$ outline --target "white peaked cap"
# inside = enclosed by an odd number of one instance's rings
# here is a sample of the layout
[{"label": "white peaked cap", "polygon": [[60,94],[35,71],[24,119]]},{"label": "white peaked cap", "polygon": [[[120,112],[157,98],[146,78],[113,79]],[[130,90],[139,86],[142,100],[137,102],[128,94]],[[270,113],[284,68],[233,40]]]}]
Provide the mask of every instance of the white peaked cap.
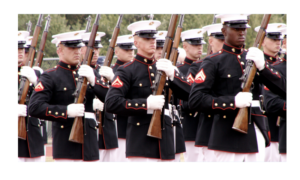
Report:
[{"label": "white peaked cap", "polygon": [[51,40],[51,43],[55,44],[57,48],[59,44],[59,42],[57,38],[53,38],[55,39]]},{"label": "white peaked cap", "polygon": [[202,29],[190,29],[192,30],[188,30],[181,33],[181,37],[182,41],[185,41],[187,39],[202,38],[203,40],[203,33],[206,31]]},{"label": "white peaked cap", "polygon": [[[270,23],[272,24],[268,24],[266,31],[266,33],[280,33],[282,32],[281,29],[287,26],[285,25],[287,24],[281,23]],[[255,28],[255,31],[258,32],[260,28],[260,26],[259,26]]]},{"label": "white peaked cap", "polygon": [[[95,39],[95,41],[101,41],[101,37],[105,36],[106,35],[105,32],[97,32]],[[92,32],[87,32],[89,33],[85,33],[80,36],[82,36],[82,40],[85,41],[89,41],[89,40],[91,33]]]},{"label": "white peaked cap", "polygon": [[82,40],[82,36],[81,35],[86,31],[84,30],[81,30],[77,31],[69,32],[53,35],[52,38],[57,38],[57,41],[59,41],[59,43],[63,41],[69,41]]},{"label": "white peaked cap", "polygon": [[30,47],[33,37],[34,36],[28,36],[26,42],[25,46],[28,47]]},{"label": "white peaked cap", "polygon": [[208,36],[210,36],[212,32],[213,33],[222,33],[221,28],[222,30],[223,25],[220,23],[216,24],[215,24],[204,26],[202,29],[207,32]]},{"label": "white peaked cap", "polygon": [[167,35],[168,31],[158,31],[156,35],[156,40],[165,40],[165,39]]},{"label": "white peaked cap", "polygon": [[27,31],[18,31],[18,42],[21,41],[22,41],[26,42],[28,35],[29,37],[29,32]]},{"label": "white peaked cap", "polygon": [[247,18],[247,16],[251,14],[219,14],[214,17],[219,18],[221,18],[221,23],[223,24],[224,22],[242,20],[247,20],[245,21],[249,20]]},{"label": "white peaked cap", "polygon": [[128,25],[127,29],[130,31],[132,31],[132,35],[136,34],[134,33],[136,32],[146,30],[156,30],[156,29],[161,23],[160,21],[156,20],[144,20],[146,21],[141,21],[135,22],[129,25]]}]

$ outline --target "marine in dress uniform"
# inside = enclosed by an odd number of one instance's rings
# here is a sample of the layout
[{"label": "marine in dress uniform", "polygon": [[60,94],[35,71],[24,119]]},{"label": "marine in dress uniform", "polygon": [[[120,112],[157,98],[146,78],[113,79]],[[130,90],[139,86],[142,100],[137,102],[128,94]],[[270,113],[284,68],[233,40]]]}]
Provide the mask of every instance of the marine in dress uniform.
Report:
[{"label": "marine in dress uniform", "polygon": [[[108,85],[95,75],[96,73],[92,68],[86,65],[78,65],[80,62],[80,54],[79,50],[81,46],[82,39],[81,35],[85,31],[74,31],[76,32],[71,32],[54,35],[53,38],[57,38],[58,47],[57,52],[59,56],[60,60],[57,66],[46,71],[42,74],[32,96],[29,106],[29,115],[51,121],[52,121],[53,151],[53,159],[57,162],[64,162],[99,161],[99,154],[97,138],[97,125],[94,119],[93,103],[93,99],[96,95],[100,100],[104,101],[108,89]],[[84,131],[84,144],[77,143],[69,141],[69,137],[74,119],[75,117],[79,117],[83,117]],[[84,103],[74,103],[74,98],[73,94],[76,88],[77,81],[79,76],[87,77],[88,82],[88,86]]]},{"label": "marine in dress uniform", "polygon": [[[199,122],[199,118],[200,112],[190,110],[187,101],[184,101],[175,97],[178,103],[181,107],[181,111],[180,113],[182,118],[181,120],[183,129],[186,151],[184,154],[184,162],[203,162],[203,153],[201,148],[195,147],[195,143],[196,133]],[[192,29],[192,30],[188,30],[181,33],[181,37],[183,44],[183,48],[186,52],[186,56],[183,63],[177,67],[181,73],[185,76],[187,76],[188,71],[191,66],[195,61],[199,60],[202,54],[203,48],[203,44],[206,44],[203,38],[204,29]],[[190,81],[189,77],[186,78]]]},{"label": "marine in dress uniform", "polygon": [[[264,87],[264,104],[266,109],[266,113],[272,115],[270,117],[274,117],[274,120],[272,122],[278,131],[276,131],[276,133],[272,134],[272,130],[271,133],[271,139],[273,135],[274,137],[277,141],[278,142],[274,142],[274,149],[272,149],[270,157],[275,150],[276,154],[276,159],[271,157],[266,160],[271,161],[281,161],[286,162],[286,97],[280,97],[279,95],[275,94],[266,87]],[[282,76],[281,77],[286,79],[286,59],[287,61],[286,50],[283,59],[279,59],[274,63],[273,64],[269,66],[279,71]],[[286,27],[279,29],[279,31],[285,31],[284,38],[286,38]],[[268,115],[269,121],[271,121],[270,120],[269,116]]]},{"label": "marine in dress uniform", "polygon": [[[183,131],[182,124],[179,118],[181,117],[179,116],[178,115],[178,120],[175,121],[174,119],[173,124],[173,129],[175,125],[175,129],[176,127],[175,144],[176,148],[175,157],[175,162],[180,162],[180,154],[186,152],[185,144],[184,140],[184,136]],[[156,44],[155,59],[157,60],[161,58],[162,58],[162,52],[165,41],[167,35],[167,31],[158,31],[156,35]],[[181,50],[185,52],[183,49]],[[177,105],[175,104],[174,104],[175,106]],[[182,52],[181,54],[183,54]],[[175,101],[174,103],[176,103]],[[174,116],[173,118],[175,118]]]},{"label": "marine in dress uniform", "polygon": [[[281,33],[280,29],[286,26],[285,24],[281,23],[271,23],[273,24],[268,24],[268,26],[266,30],[266,35],[262,44],[265,60],[266,61],[270,64],[272,64],[277,61],[280,61],[280,58],[278,54],[280,50],[281,42],[282,38],[281,37]],[[265,161],[268,162],[279,162],[280,157],[278,148],[279,128],[276,124],[277,124],[278,115],[271,113],[266,112],[266,115],[268,119],[268,123],[270,130],[271,141],[269,147],[266,147],[266,152]],[[255,31],[258,32],[260,28],[260,26],[259,26],[255,28]]]},{"label": "marine in dress uniform", "polygon": [[175,157],[174,140],[169,109],[166,105],[164,111],[164,120],[162,124],[162,139],[158,139],[153,137],[147,136],[149,126],[153,111],[157,109],[161,109],[165,103],[164,95],[152,95],[152,91],[151,87],[155,82],[154,78],[157,70],[161,70],[165,72],[169,79],[166,83],[166,86],[170,87],[179,98],[182,96],[186,97],[189,91],[190,85],[191,84],[187,83],[184,91],[182,86],[180,89],[178,85],[184,77],[179,77],[179,73],[175,70],[177,68],[172,65],[170,61],[165,59],[155,60],[154,55],[156,47],[155,34],[157,33],[156,28],[160,25],[160,21],[151,20],[147,21],[140,21],[129,25],[128,30],[132,31],[134,38],[134,44],[137,48],[137,54],[132,62],[127,63],[119,67],[116,72],[105,101],[106,111],[120,115],[128,116],[128,121],[126,133],[126,157],[132,162],[140,162],[138,161],[149,162],[172,161]]},{"label": "marine in dress uniform", "polygon": [[[216,158],[213,150],[208,149],[208,143],[210,135],[212,124],[213,115],[214,114],[210,113],[201,112],[200,114],[199,121],[202,122],[198,124],[195,141],[195,146],[201,148],[202,148],[203,156],[203,161],[208,162],[212,162],[216,161]],[[209,38],[208,40],[210,47],[211,45],[211,50],[210,54],[216,53],[222,50],[222,49],[224,42],[224,36],[221,31],[222,25],[221,23],[217,24],[216,24],[205,26],[202,29],[206,32],[207,32]],[[194,63],[192,63],[188,71],[187,76],[189,77],[187,77],[189,81],[194,82],[194,79],[200,67],[203,60],[202,58]]]},{"label": "marine in dress uniform", "polygon": [[[116,42],[115,53],[117,57],[117,60],[115,64],[112,68],[105,66],[104,66],[100,69],[99,74],[111,80],[114,76],[114,73],[117,71],[118,67],[124,64],[133,60],[134,56],[134,49],[136,49],[133,42],[133,37],[131,34],[129,35],[118,36]],[[127,118],[129,117],[116,114],[115,115],[114,113],[117,124],[118,144],[119,148],[114,151],[116,151],[115,156],[115,161],[118,162],[127,162],[128,160],[125,153],[126,147],[126,138]]]},{"label": "marine in dress uniform", "polygon": [[27,107],[30,96],[34,88],[37,83],[38,78],[43,70],[37,66],[32,68],[28,66],[24,66],[24,61],[26,61],[25,56],[25,49],[26,45],[25,45],[29,32],[25,31],[18,31],[18,88],[21,81],[22,76],[26,77],[30,83],[29,92],[28,90],[29,97],[25,104],[18,104],[18,116],[24,116],[26,121],[26,125],[27,133],[26,140],[18,139],[18,162],[41,162],[45,161],[45,155],[44,150],[43,139],[41,131],[41,123],[39,119],[32,117],[28,116],[28,107]]},{"label": "marine in dress uniform", "polygon": [[[99,150],[100,159],[99,162],[113,162],[115,161],[118,145],[116,127],[116,123],[113,117],[113,114],[112,114],[102,110],[105,109],[105,108],[102,101],[101,102],[98,98],[94,98],[93,100],[94,110],[97,109],[101,110],[102,124],[98,124],[98,128],[101,128],[103,134],[99,134],[98,140]],[[91,64],[91,67],[93,67],[95,72],[100,79],[101,77],[99,74],[100,65],[96,64],[98,59],[100,50],[103,46],[101,44],[101,38],[106,34],[103,32],[97,32],[94,48],[94,53],[93,60]],[[82,48],[83,51],[87,48],[88,42],[90,35],[90,33],[86,33],[82,35],[82,36],[85,47]]]},{"label": "marine in dress uniform", "polygon": [[[222,51],[208,56],[203,61],[193,83],[189,99],[189,106],[191,109],[214,114],[212,127],[209,139],[208,148],[215,150],[215,153],[217,161],[264,161],[264,155],[265,146],[269,146],[269,139],[267,121],[266,116],[263,115],[260,109],[258,100],[261,93],[261,82],[270,81],[266,78],[259,78],[262,76],[260,72],[265,68],[265,63],[263,53],[258,48],[250,47],[248,53],[243,47],[245,40],[247,24],[247,14],[236,15],[222,14],[215,17],[220,18],[223,25],[222,30],[225,40]],[[259,72],[254,79],[254,87],[251,92],[242,92],[241,83],[239,79],[243,75],[247,58],[253,60]],[[249,107],[251,103],[251,122],[248,126],[248,134],[241,133],[232,129],[233,123],[239,108]],[[276,87],[268,84],[270,90]]]}]

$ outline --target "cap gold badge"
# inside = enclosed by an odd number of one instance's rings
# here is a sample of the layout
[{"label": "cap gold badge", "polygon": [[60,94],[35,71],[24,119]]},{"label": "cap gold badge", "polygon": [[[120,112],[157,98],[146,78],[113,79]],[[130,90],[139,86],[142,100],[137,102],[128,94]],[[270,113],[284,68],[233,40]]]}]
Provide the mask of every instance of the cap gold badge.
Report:
[{"label": "cap gold badge", "polygon": [[153,25],[155,23],[153,21],[149,23],[149,25]]},{"label": "cap gold badge", "polygon": [[98,32],[96,35],[97,36],[99,36]]},{"label": "cap gold badge", "polygon": [[160,33],[159,34],[159,35],[163,35],[163,32],[162,32]]},{"label": "cap gold badge", "polygon": [[80,33],[75,33],[74,36],[76,36]]},{"label": "cap gold badge", "polygon": [[201,30],[197,32],[199,33],[198,34],[202,32]]},{"label": "cap gold badge", "polygon": [[133,36],[129,36],[128,39],[131,39],[132,37]]},{"label": "cap gold badge", "polygon": [[18,37],[19,36],[23,33],[18,33]]},{"label": "cap gold badge", "polygon": [[27,40],[30,41],[33,39],[31,38],[29,39]]},{"label": "cap gold badge", "polygon": [[283,27],[282,26],[282,25],[278,25],[277,28]]}]

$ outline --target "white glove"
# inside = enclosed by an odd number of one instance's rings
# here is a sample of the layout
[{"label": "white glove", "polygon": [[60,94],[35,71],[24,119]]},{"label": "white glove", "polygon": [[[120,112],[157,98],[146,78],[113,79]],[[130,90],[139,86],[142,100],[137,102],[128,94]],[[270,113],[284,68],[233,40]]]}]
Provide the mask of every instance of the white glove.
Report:
[{"label": "white glove", "polygon": [[263,70],[265,66],[265,61],[263,51],[262,51],[259,49],[255,47],[250,47],[246,56],[246,59],[253,60],[256,66],[259,71]]},{"label": "white glove", "polygon": [[253,97],[252,93],[248,92],[239,92],[235,97],[235,104],[237,108],[240,108],[249,107],[252,101]]},{"label": "white glove", "polygon": [[95,75],[93,70],[90,66],[86,65],[81,65],[78,71],[79,76],[83,76],[87,78],[87,79],[93,87],[95,84]]},{"label": "white glove", "polygon": [[166,59],[159,59],[156,63],[157,70],[159,70],[164,71],[170,80],[173,81],[174,77],[174,71],[176,70],[178,71],[177,67],[173,66],[170,60]]},{"label": "white glove", "polygon": [[96,111],[96,109],[101,110],[99,111],[103,111],[104,103],[99,100],[100,99],[94,98],[93,101],[93,110]]},{"label": "white glove", "polygon": [[148,108],[146,109],[150,110],[148,109],[153,110],[161,110],[165,102],[164,95],[150,95],[147,99],[147,106]]},{"label": "white glove", "polygon": [[40,75],[41,74],[43,73],[43,69],[41,69],[41,68],[37,66],[33,66],[32,69],[40,71]]},{"label": "white glove", "polygon": [[18,104],[18,117],[23,116],[21,117],[26,117],[27,115],[27,106],[23,104]]},{"label": "white glove", "polygon": [[34,71],[31,67],[27,66],[22,66],[21,71],[20,69],[20,74],[21,76],[25,76],[29,81],[31,83],[35,86],[37,83],[37,77]]},{"label": "white glove", "polygon": [[114,74],[112,68],[111,68],[107,66],[101,66],[100,71],[99,69],[99,73],[100,75],[105,77],[110,81],[114,78]]},{"label": "white glove", "polygon": [[80,103],[80,104],[71,103],[73,104],[69,104],[67,107],[67,113],[68,117],[80,117],[84,116],[84,110],[85,112],[84,104]]}]

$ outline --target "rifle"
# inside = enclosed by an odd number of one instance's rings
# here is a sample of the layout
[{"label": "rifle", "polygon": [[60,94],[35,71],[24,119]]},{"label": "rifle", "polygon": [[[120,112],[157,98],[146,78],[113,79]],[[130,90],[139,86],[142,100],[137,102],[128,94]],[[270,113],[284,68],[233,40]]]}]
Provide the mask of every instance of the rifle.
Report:
[{"label": "rifle", "polygon": [[[85,33],[89,32],[90,24],[91,20],[91,16],[89,16],[85,19],[87,20],[86,30],[85,28]],[[83,57],[82,53],[80,56],[80,60],[78,64],[79,66],[82,61]]]},{"label": "rifle", "polygon": [[[176,66],[177,61],[179,52],[178,51],[182,29],[182,27],[184,19],[184,15],[180,15],[180,17],[179,22],[177,27],[175,36],[170,57],[170,61],[172,62],[173,66]],[[169,96],[168,98],[169,102],[170,102],[172,94],[172,90],[170,88],[169,90]],[[173,105],[175,104],[173,103],[172,103]],[[174,103],[174,98],[173,101]]]},{"label": "rifle", "polygon": [[31,33],[31,30],[32,24],[30,20],[27,24],[26,22],[27,28],[28,33],[29,31],[29,37]]},{"label": "rifle", "polygon": [[[42,26],[41,24],[43,16],[44,15],[40,14],[35,29],[33,37],[29,50],[29,54],[24,64],[24,66],[28,66],[32,67],[35,53],[35,48],[37,44],[39,34]],[[29,100],[28,89],[29,91],[30,84],[29,80],[25,77],[21,77],[20,88],[19,86],[18,97],[18,104],[25,104],[25,102]],[[18,138],[25,140],[26,140],[27,133],[26,132],[26,126],[25,117],[20,117],[22,116],[18,117]]]},{"label": "rifle", "polygon": [[[116,44],[117,39],[120,29],[120,25],[122,21],[123,15],[124,14],[120,14],[116,25],[114,29],[112,37],[106,55],[103,65],[103,66],[107,66],[110,67],[114,54],[114,48]],[[101,111],[97,109],[96,112],[96,116],[98,120],[98,123],[99,133],[101,136],[102,132],[103,123]],[[104,79],[107,83],[107,80],[104,76]],[[105,112],[103,108],[103,117]]]},{"label": "rifle", "polygon": [[[97,32],[99,24],[100,15],[98,14],[97,13],[96,18],[90,36],[86,53],[82,64],[86,64],[86,65],[90,66],[93,55],[95,39]],[[69,138],[69,141],[83,144],[83,124],[82,117],[75,117],[73,123]],[[85,96],[87,88],[87,78],[82,76],[79,76],[75,92],[71,95],[75,96],[75,103],[80,104],[78,103],[83,103]]]},{"label": "rifle", "polygon": [[[256,66],[252,60],[247,60],[245,71],[244,75],[239,79],[242,81],[241,87],[243,88],[242,92],[249,92],[251,88],[252,83],[257,70]],[[242,133],[247,134],[248,130],[248,107],[244,107],[246,108],[240,108],[233,124],[232,129]],[[271,15],[272,14],[265,14],[262,20],[261,25],[261,26],[254,42],[253,47],[257,47],[260,48],[263,40],[265,36],[265,32],[267,28]],[[251,118],[251,113],[249,114],[250,118]],[[250,109],[251,111],[251,106]]]},{"label": "rifle", "polygon": [[48,32],[50,25],[51,18],[49,14],[45,19],[47,20],[46,23],[44,31],[42,35],[41,41],[40,43],[39,50],[37,55],[35,64],[34,66],[42,67],[41,66],[41,64],[43,59],[45,46],[48,33]]},{"label": "rifle", "polygon": [[[209,43],[208,44],[207,49],[207,53],[206,57],[209,56],[212,50],[212,49]],[[215,24],[216,22],[216,17],[215,16],[217,15],[214,15],[212,24]]]},{"label": "rifle", "polygon": [[[162,52],[163,58],[169,59],[171,51],[173,41],[172,40],[174,36],[175,32],[175,28],[178,17],[178,14],[174,14],[171,16],[170,23],[168,29],[168,31],[164,45]],[[154,110],[149,127],[147,134],[147,136],[148,136],[160,139],[162,138],[161,125],[161,110]],[[155,82],[151,88],[153,89],[153,95],[161,95],[164,88],[166,79],[166,75],[165,72],[161,71],[157,71],[157,73],[155,77]]]}]

